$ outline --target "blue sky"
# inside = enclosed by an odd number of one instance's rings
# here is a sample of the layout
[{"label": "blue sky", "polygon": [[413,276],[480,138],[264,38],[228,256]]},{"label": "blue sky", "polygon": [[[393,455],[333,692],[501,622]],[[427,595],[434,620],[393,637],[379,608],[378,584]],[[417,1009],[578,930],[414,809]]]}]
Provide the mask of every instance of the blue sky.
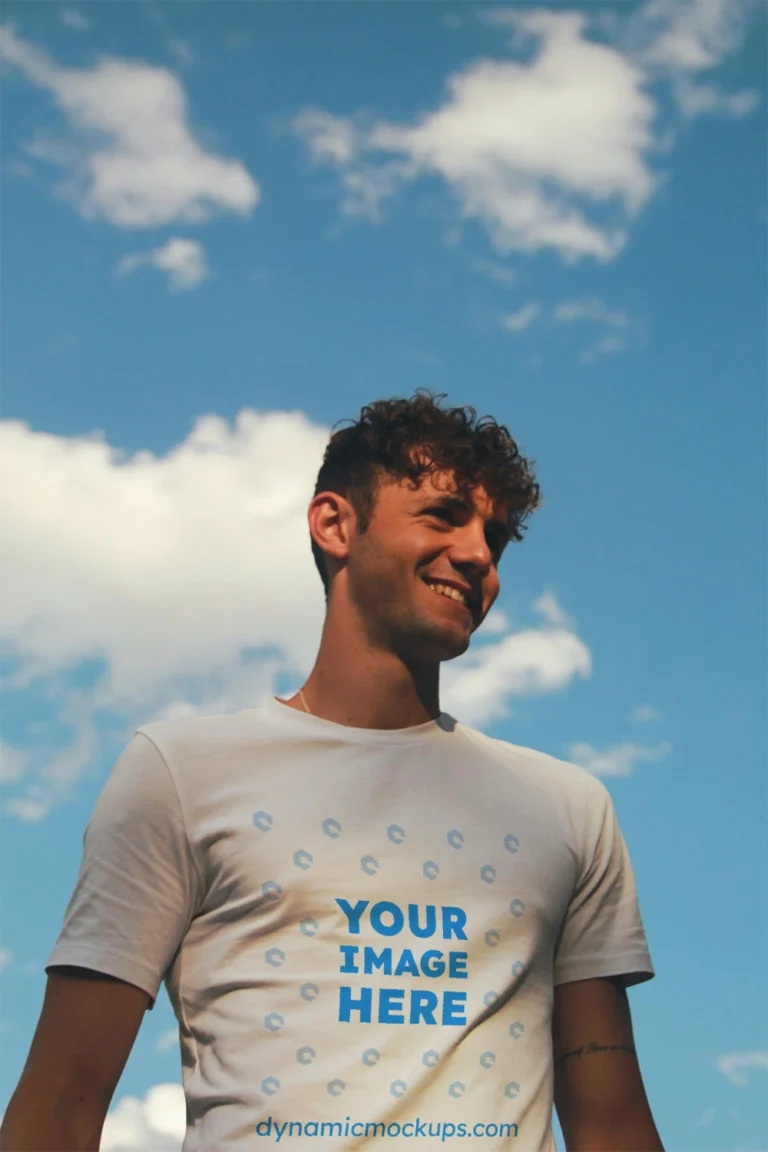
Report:
[{"label": "blue sky", "polygon": [[[44,990],[44,969],[78,871],[83,830],[109,768],[137,724],[172,713],[232,711],[297,686],[312,666],[324,603],[307,542],[304,513],[329,427],[370,400],[426,386],[498,417],[535,461],[545,503],[503,562],[501,599],[467,655],[445,669],[443,707],[489,733],[581,764],[609,785],[633,857],[657,978],[631,993],[639,1051],[657,1121],[669,1152],[766,1152],[766,957],[766,7],[734,0],[538,6],[465,4],[6,3],[2,36],[3,393],[1,497],[4,511],[2,865],[2,1109],[25,1060]],[[146,1020],[115,1097],[102,1148],[178,1150],[180,1068],[166,995]]]}]

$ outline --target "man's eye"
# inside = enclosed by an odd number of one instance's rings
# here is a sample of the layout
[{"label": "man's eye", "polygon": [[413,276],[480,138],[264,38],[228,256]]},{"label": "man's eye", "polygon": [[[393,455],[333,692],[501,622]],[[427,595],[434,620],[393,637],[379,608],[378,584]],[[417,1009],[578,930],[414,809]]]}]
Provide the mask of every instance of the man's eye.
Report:
[{"label": "man's eye", "polygon": [[444,520],[452,520],[452,512],[448,509],[438,507],[438,508],[429,509],[427,512],[428,515],[440,518]]}]

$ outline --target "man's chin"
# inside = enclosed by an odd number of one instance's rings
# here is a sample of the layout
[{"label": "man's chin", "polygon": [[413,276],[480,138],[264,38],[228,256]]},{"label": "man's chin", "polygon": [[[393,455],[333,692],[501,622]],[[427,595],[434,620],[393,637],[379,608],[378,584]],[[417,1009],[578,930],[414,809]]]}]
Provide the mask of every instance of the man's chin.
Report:
[{"label": "man's chin", "polygon": [[424,630],[420,636],[414,636],[409,646],[414,654],[414,658],[425,663],[439,663],[452,660],[464,654],[470,645],[471,633],[466,633],[463,637],[455,631],[447,635],[445,629],[436,630],[431,627]]},{"label": "man's chin", "polygon": [[464,654],[468,650],[470,643],[470,637],[468,636],[463,644],[454,646],[451,651],[440,657],[440,662],[446,662],[456,658]]}]

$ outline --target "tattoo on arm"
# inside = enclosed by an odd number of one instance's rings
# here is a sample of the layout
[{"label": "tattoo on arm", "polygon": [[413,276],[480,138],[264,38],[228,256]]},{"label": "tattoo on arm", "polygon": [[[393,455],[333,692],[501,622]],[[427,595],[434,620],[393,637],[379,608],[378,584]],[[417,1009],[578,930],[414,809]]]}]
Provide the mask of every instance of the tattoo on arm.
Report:
[{"label": "tattoo on arm", "polygon": [[555,1058],[555,1064],[562,1064],[571,1057],[580,1057],[596,1053],[609,1052],[623,1052],[634,1055],[636,1054],[634,1047],[627,1045],[601,1045],[595,1041],[590,1042],[577,1048],[565,1053],[560,1056]]}]

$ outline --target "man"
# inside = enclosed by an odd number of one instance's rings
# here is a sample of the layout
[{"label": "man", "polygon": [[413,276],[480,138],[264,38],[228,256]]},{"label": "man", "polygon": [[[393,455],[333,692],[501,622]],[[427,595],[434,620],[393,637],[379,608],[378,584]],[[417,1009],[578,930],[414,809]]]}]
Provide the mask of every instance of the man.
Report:
[{"label": "man", "polygon": [[112,771],[86,831],[81,873],[50,961],[45,1002],[26,1066],[4,1121],[2,1149],[97,1149],[106,1112],[145,1011],[152,1006],[163,978],[178,1019],[188,1124],[184,1152],[404,1147],[551,1150],[553,1098],[570,1152],[653,1152],[662,1148],[639,1073],[625,988],[654,975],[638,910],[631,866],[606,789],[577,766],[480,734],[439,710],[439,665],[462,654],[499,594],[499,559],[539,501],[539,485],[506,428],[419,391],[413,398],[376,402],[331,438],[308,514],[313,553],[326,590],[327,612],[315,667],[296,696],[232,715],[156,722],[140,728]]}]

